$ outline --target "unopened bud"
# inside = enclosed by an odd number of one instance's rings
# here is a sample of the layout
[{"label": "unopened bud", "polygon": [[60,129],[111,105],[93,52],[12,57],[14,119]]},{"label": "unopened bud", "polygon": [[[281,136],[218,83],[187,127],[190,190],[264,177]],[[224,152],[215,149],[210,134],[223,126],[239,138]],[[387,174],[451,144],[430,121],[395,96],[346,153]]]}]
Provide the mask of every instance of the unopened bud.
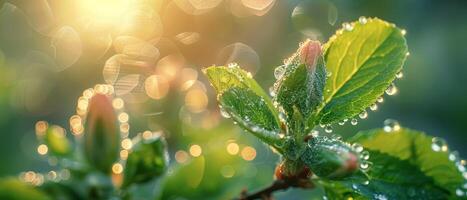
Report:
[{"label": "unopened bud", "polygon": [[118,126],[117,118],[109,97],[102,94],[95,94],[90,100],[88,114],[86,119],[84,139],[84,144],[85,156],[92,166],[104,172],[109,172],[113,163],[115,162],[118,156],[120,136]]},{"label": "unopened bud", "polygon": [[307,40],[299,47],[298,52],[300,63],[301,64],[306,64],[309,70],[313,70],[316,68],[316,64],[318,60],[321,55],[321,45],[319,41]]},{"label": "unopened bud", "polygon": [[326,137],[317,137],[312,139],[308,141],[309,147],[306,151],[302,157],[302,161],[318,176],[332,179],[336,179],[345,177],[353,173],[358,170],[359,163],[358,154],[347,144],[339,140],[334,139],[330,139]]}]

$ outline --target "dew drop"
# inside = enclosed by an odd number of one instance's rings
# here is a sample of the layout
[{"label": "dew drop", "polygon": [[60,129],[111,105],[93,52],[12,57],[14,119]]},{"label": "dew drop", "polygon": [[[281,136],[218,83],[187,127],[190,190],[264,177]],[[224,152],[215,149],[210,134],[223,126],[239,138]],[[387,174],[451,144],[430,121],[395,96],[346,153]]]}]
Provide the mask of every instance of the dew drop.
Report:
[{"label": "dew drop", "polygon": [[359,22],[362,24],[366,24],[367,22],[367,21],[366,17],[362,16],[359,18]]},{"label": "dew drop", "polygon": [[364,150],[363,146],[358,143],[354,143],[353,145],[352,143],[352,148],[358,153],[362,152]]},{"label": "dew drop", "polygon": [[410,52],[408,52],[407,51],[406,56],[410,56]]},{"label": "dew drop", "polygon": [[370,106],[370,110],[375,111],[378,109],[378,105],[375,103],[371,105]]},{"label": "dew drop", "polygon": [[362,183],[365,185],[369,185],[370,181],[368,180],[367,180]]},{"label": "dew drop", "polygon": [[383,103],[384,102],[384,98],[382,97],[378,97],[377,100],[378,103]]},{"label": "dew drop", "polygon": [[390,132],[399,131],[401,128],[399,122],[395,120],[391,119],[387,119],[384,121],[384,125],[383,130],[386,132]]},{"label": "dew drop", "polygon": [[332,126],[330,125],[326,125],[324,129],[326,133],[332,133],[333,131]]},{"label": "dew drop", "polygon": [[239,67],[237,63],[230,63],[226,66],[228,66],[228,68],[238,68]]},{"label": "dew drop", "polygon": [[404,75],[402,71],[400,71],[396,74],[396,78],[399,79],[403,78]]},{"label": "dew drop", "polygon": [[456,195],[460,197],[460,196],[464,196],[465,195],[462,189],[461,188],[457,188],[456,191]]},{"label": "dew drop", "polygon": [[449,160],[454,162],[458,160],[459,158],[459,153],[456,151],[454,151],[450,153],[449,156]]},{"label": "dew drop", "polygon": [[269,93],[271,97],[274,97],[276,95],[275,90],[273,86],[272,85],[269,89]]},{"label": "dew drop", "polygon": [[360,163],[360,169],[364,171],[368,171],[370,167],[371,163],[367,161],[364,161]]},{"label": "dew drop", "polygon": [[356,118],[352,118],[354,119],[351,119],[351,124],[353,125],[357,125],[358,124],[358,120]]},{"label": "dew drop", "polygon": [[364,111],[360,113],[359,116],[361,119],[366,119],[368,117],[368,113],[365,111]]},{"label": "dew drop", "polygon": [[315,130],[313,130],[309,133],[313,136],[311,137],[318,137],[319,135],[319,131]]},{"label": "dew drop", "polygon": [[370,156],[370,153],[367,151],[362,151],[360,154],[360,158],[364,160],[368,160]]},{"label": "dew drop", "polygon": [[226,118],[230,118],[231,117],[229,113],[222,108],[220,108],[220,113],[222,117]]},{"label": "dew drop", "polygon": [[353,29],[353,25],[349,23],[343,23],[343,25],[342,25],[344,30],[348,31],[352,31]]},{"label": "dew drop", "polygon": [[436,137],[435,137],[433,138],[432,139],[432,143],[431,147],[433,151],[438,152],[442,151],[445,152],[449,149],[448,148],[446,141],[444,139]]},{"label": "dew drop", "polygon": [[407,33],[405,29],[402,29],[401,32],[402,35],[406,35],[406,33]]},{"label": "dew drop", "polygon": [[340,121],[337,123],[342,126],[343,125],[347,122],[344,120]]},{"label": "dew drop", "polygon": [[355,190],[359,189],[357,188],[359,187],[355,184],[352,184],[352,188]]},{"label": "dew drop", "polygon": [[328,71],[327,70],[326,75],[327,77],[331,77],[332,76],[332,72]]},{"label": "dew drop", "polygon": [[392,84],[387,88],[385,92],[386,92],[387,95],[391,96],[396,94],[398,90],[396,86],[395,87],[394,83],[390,83]]},{"label": "dew drop", "polygon": [[283,66],[278,66],[280,67],[276,67],[274,70],[274,77],[277,79],[283,78],[281,77],[284,75],[285,71],[285,67]]}]

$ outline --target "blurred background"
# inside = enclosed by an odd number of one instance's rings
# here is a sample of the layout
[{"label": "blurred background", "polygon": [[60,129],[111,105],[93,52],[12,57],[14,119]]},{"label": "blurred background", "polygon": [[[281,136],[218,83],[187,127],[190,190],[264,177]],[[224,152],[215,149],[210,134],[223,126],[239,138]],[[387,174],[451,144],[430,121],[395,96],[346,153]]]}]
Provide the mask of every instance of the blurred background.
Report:
[{"label": "blurred background", "polygon": [[[325,42],[345,22],[355,21],[361,16],[376,17],[389,21],[406,30],[410,55],[403,69],[403,77],[395,82],[398,89],[397,96],[384,96],[384,102],[379,104],[376,111],[368,110],[369,116],[355,125],[334,126],[334,133],[349,137],[361,130],[382,127],[385,119],[396,119],[403,126],[424,131],[431,135],[445,138],[452,149],[458,150],[462,158],[467,156],[467,84],[464,79],[467,75],[467,3],[463,1],[369,0],[345,1],[341,0],[88,0],[0,0],[0,177],[15,176],[26,170],[51,171],[46,159],[38,153],[34,130],[36,121],[43,120],[70,129],[70,117],[76,114],[77,100],[84,90],[103,83],[112,84],[118,97],[124,100],[126,111],[129,115],[130,136],[148,130],[160,132],[167,137],[170,148],[171,167],[164,189],[156,188],[168,199],[201,199],[207,195],[215,199],[223,199],[238,195],[243,188],[254,190],[270,183],[278,156],[251,136],[220,116],[214,92],[200,70],[205,67],[235,62],[253,74],[266,91],[274,82],[273,69],[296,50],[299,42],[309,38]],[[320,191],[295,190],[277,194],[279,199],[320,198]]]}]

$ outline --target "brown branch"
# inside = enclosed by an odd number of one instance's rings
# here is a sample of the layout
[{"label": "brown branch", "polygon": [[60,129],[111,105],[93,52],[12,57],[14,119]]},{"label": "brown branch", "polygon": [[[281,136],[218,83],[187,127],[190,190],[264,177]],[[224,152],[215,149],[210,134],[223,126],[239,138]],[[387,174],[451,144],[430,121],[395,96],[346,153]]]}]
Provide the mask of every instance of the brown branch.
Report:
[{"label": "brown branch", "polygon": [[268,200],[272,200],[272,193],[276,191],[285,190],[292,187],[303,188],[314,188],[314,186],[312,182],[308,179],[303,179],[295,178],[297,179],[292,179],[278,180],[274,181],[271,185],[252,194],[248,195],[246,190],[242,191],[241,196],[238,200],[250,200],[259,199]]}]

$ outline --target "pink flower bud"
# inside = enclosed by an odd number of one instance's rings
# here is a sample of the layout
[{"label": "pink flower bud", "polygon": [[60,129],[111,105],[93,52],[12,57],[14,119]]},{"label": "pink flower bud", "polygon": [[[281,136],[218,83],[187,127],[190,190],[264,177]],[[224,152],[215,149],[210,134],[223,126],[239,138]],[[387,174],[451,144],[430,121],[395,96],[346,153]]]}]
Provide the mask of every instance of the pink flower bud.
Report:
[{"label": "pink flower bud", "polygon": [[306,40],[298,49],[299,61],[302,64],[306,64],[309,69],[311,70],[315,69],[318,58],[321,56],[321,45],[319,41],[310,40]]}]

